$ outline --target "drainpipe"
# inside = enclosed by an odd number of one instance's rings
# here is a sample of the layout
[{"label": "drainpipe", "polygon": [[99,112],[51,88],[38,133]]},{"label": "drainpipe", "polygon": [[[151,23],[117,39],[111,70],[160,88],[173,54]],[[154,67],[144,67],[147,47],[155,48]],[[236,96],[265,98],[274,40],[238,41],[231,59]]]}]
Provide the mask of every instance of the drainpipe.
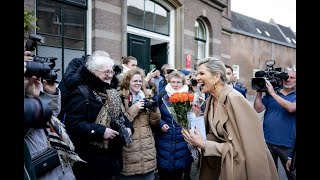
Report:
[{"label": "drainpipe", "polygon": [[[123,56],[127,56],[127,0],[122,0],[121,15],[121,57]],[[120,63],[122,63],[121,61]]]}]

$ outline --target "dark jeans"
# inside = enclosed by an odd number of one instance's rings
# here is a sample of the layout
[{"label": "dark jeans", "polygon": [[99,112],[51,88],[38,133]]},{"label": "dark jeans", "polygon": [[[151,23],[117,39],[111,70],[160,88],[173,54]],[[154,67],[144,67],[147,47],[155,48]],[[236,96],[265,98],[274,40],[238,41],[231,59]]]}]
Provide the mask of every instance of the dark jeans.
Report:
[{"label": "dark jeans", "polygon": [[280,158],[280,160],[283,166],[287,176],[288,180],[296,180],[296,178],[295,173],[287,171],[286,167],[286,163],[288,159],[288,155],[290,150],[290,148],[282,146],[275,145],[268,143],[267,144],[268,148],[270,151],[273,158],[275,164],[278,170],[278,158]]}]

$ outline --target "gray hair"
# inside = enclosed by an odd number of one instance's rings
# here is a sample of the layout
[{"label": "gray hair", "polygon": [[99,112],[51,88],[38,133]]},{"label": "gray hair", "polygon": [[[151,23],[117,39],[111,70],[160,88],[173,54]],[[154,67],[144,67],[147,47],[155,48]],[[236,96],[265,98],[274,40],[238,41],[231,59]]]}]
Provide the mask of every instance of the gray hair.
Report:
[{"label": "gray hair", "polygon": [[110,58],[109,54],[106,52],[101,50],[97,50],[92,53],[92,55],[88,56],[86,60],[86,64],[85,65],[89,71],[98,70],[100,70],[104,68],[109,66],[113,67],[114,63],[114,60]]},{"label": "gray hair", "polygon": [[180,71],[174,71],[170,73],[167,78],[169,83],[170,83],[172,78],[178,78],[182,80],[183,85],[186,85],[186,76]]},{"label": "gray hair", "polygon": [[215,57],[208,57],[203,59],[202,59],[197,62],[197,67],[198,67],[203,64],[211,73],[213,75],[220,74],[220,78],[222,82],[226,83],[227,82],[226,71],[225,64],[219,59]]}]

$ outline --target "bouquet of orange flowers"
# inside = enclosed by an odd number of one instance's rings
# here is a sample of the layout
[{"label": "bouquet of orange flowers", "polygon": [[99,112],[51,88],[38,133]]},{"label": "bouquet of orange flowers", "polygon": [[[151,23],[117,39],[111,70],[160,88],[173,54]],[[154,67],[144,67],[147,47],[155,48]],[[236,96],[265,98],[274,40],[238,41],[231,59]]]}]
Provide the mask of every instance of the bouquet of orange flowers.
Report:
[{"label": "bouquet of orange flowers", "polygon": [[194,95],[190,93],[186,92],[177,92],[175,93],[169,97],[169,101],[171,104],[170,110],[169,110],[171,114],[176,121],[182,128],[187,129],[188,129],[188,124],[187,113],[191,111],[193,99],[194,99]]}]

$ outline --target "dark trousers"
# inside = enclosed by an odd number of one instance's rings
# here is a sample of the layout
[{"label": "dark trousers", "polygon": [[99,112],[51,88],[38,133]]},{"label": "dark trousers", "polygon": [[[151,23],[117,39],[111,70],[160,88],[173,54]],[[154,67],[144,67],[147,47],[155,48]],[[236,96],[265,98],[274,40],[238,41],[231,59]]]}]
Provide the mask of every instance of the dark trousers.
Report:
[{"label": "dark trousers", "polygon": [[267,143],[268,148],[270,151],[273,158],[275,164],[278,170],[278,158],[280,158],[280,160],[286,173],[288,180],[296,180],[296,177],[294,173],[292,172],[287,171],[286,167],[286,163],[288,159],[288,155],[290,150],[291,149],[283,146],[274,145],[269,143]]},{"label": "dark trousers", "polygon": [[160,177],[160,180],[182,180],[183,175],[183,171],[185,170],[181,169],[172,171],[167,171],[160,168],[158,168],[158,173]]}]

